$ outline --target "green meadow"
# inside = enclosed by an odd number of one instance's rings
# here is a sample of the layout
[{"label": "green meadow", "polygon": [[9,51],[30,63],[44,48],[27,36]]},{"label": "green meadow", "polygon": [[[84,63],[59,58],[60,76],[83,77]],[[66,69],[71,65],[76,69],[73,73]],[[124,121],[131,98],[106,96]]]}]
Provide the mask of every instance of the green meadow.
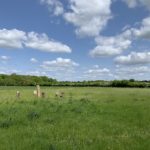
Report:
[{"label": "green meadow", "polygon": [[[46,98],[36,98],[33,94],[34,87],[0,87],[0,150],[150,150],[150,89],[112,88],[85,87],[40,87],[46,94]],[[65,93],[63,98],[54,97],[57,91],[62,91]],[[21,98],[16,98],[16,91],[19,90],[21,94]]]}]

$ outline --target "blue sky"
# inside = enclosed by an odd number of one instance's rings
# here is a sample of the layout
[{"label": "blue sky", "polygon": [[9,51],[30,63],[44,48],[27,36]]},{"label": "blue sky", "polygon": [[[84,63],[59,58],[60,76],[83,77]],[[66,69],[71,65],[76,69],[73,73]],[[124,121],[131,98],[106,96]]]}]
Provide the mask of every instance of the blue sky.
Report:
[{"label": "blue sky", "polygon": [[140,80],[150,80],[149,74],[150,72],[150,0],[91,0],[21,0],[1,0],[0,3],[0,73],[8,74],[12,73],[34,75],[44,75],[61,80],[69,80],[73,81],[82,80],[103,80],[126,79],[134,78]]}]

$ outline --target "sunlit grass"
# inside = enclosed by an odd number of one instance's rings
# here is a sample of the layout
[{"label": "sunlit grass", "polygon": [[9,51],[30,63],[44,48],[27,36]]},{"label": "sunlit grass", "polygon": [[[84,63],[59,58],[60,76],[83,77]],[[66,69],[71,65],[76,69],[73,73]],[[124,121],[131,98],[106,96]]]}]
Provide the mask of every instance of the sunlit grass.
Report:
[{"label": "sunlit grass", "polygon": [[[42,89],[46,94],[46,98],[42,99],[43,98],[37,99],[33,94],[34,87],[0,87],[0,150],[150,150],[150,89],[106,88],[71,88],[49,87],[43,87]],[[64,91],[65,94],[63,98],[55,98],[55,91]],[[16,91],[19,90],[21,94],[21,99],[16,99]]]}]

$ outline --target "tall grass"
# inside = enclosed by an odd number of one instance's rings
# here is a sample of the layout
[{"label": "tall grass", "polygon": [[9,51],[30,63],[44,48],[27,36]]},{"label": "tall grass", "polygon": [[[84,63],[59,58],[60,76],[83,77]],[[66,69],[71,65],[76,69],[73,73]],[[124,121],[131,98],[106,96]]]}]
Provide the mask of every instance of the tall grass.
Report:
[{"label": "tall grass", "polygon": [[[0,150],[150,150],[150,89],[136,89],[104,88],[73,88],[45,87],[41,89],[46,93],[46,98],[42,99],[38,99],[33,96],[33,88],[29,87],[1,87],[0,90]],[[65,95],[64,98],[55,98],[55,92],[58,91],[64,91]],[[21,98],[17,99],[15,94],[18,89],[21,94]]]}]

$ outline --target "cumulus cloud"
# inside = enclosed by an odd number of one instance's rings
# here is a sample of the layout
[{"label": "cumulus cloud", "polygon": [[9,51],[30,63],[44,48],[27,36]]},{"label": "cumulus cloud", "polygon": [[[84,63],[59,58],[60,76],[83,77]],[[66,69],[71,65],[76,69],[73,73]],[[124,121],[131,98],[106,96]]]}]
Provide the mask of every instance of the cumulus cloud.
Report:
[{"label": "cumulus cloud", "polygon": [[138,6],[142,5],[148,8],[149,10],[150,8],[150,1],[148,0],[123,0],[130,8],[134,8]]},{"label": "cumulus cloud", "polygon": [[26,33],[22,31],[15,29],[8,30],[6,29],[0,29],[0,47],[3,48],[8,48],[12,49],[19,48],[23,48],[22,41],[26,39]]},{"label": "cumulus cloud", "polygon": [[69,53],[71,52],[71,48],[68,46],[56,41],[52,40],[50,40],[46,34],[40,34],[33,32],[29,32],[27,36],[27,41],[25,41],[25,46],[31,48],[36,49],[47,52],[64,52]]},{"label": "cumulus cloud", "polygon": [[39,62],[38,61],[36,58],[32,58],[31,57],[30,62],[35,63]]},{"label": "cumulus cloud", "polygon": [[62,15],[63,18],[68,22],[72,24],[76,27],[75,33],[80,36],[82,37],[87,36],[97,36],[106,26],[109,19],[112,18],[111,10],[111,6],[112,0],[107,0],[103,1],[97,0],[93,0],[91,3],[91,0],[68,0],[68,10],[66,10],[65,12],[64,7],[60,0],[40,0],[41,4],[46,4],[50,12],[57,16]]},{"label": "cumulus cloud", "polygon": [[107,80],[111,78],[112,78],[113,75],[112,75],[111,71],[107,68],[102,68],[98,66],[100,65],[95,65],[90,69],[88,69],[88,70],[84,72],[83,77],[84,78],[85,78],[89,80],[95,80],[102,79],[102,78]]},{"label": "cumulus cloud", "polygon": [[[123,33],[119,34],[115,36],[106,37],[102,36],[99,36],[96,38],[95,39],[97,46],[90,51],[90,55],[93,57],[110,56],[118,55],[122,53],[124,50],[128,49],[132,45],[133,41],[137,40],[139,38],[149,40],[150,38],[150,17],[146,17],[148,18],[144,18],[140,24],[140,27],[134,28],[130,28],[132,27],[127,26],[124,28],[123,29]],[[137,1],[131,1],[133,0],[129,1],[129,2],[131,6],[134,5],[138,4]],[[143,4],[148,4],[146,5],[150,6],[150,2],[149,0],[147,1],[143,1]],[[140,0],[139,1],[140,3]]]},{"label": "cumulus cloud", "polygon": [[128,75],[133,74],[137,74],[146,73],[150,72],[150,71],[149,67],[145,66],[141,66],[137,67],[128,67],[122,68],[122,67],[116,70],[117,73],[120,74],[127,74]]},{"label": "cumulus cloud", "polygon": [[60,42],[49,39],[49,38],[45,33],[41,34],[39,34],[35,32],[31,32],[27,33],[23,31],[15,29],[9,30],[5,29],[1,29],[3,30],[0,30],[0,48],[12,48],[10,49],[19,48],[23,48],[25,47],[34,49],[46,52],[61,52],[70,53],[72,51],[70,47]]},{"label": "cumulus cloud", "polygon": [[54,14],[55,16],[59,16],[59,15],[63,14],[64,10],[63,5],[60,1],[56,0],[40,0],[41,4],[45,4],[48,8],[50,12]]},{"label": "cumulus cloud", "polygon": [[121,54],[124,50],[128,49],[129,47],[132,43],[131,36],[132,38],[132,32],[129,30],[126,31],[121,34],[116,36],[108,37],[100,36],[95,39],[95,40],[97,44],[97,45],[94,49],[90,51],[90,55],[93,57],[110,56]]},{"label": "cumulus cloud", "polygon": [[106,68],[101,69],[99,68],[94,68],[96,69],[92,68],[94,69],[90,69],[86,72],[89,74],[98,75],[102,75],[110,73],[110,70]]},{"label": "cumulus cloud", "polygon": [[10,57],[8,56],[4,56],[4,55],[0,57],[1,60],[6,61],[10,59]]},{"label": "cumulus cloud", "polygon": [[92,0],[92,3],[91,0],[70,0],[69,3],[70,9],[71,10],[63,14],[66,21],[73,24],[76,28],[75,32],[76,32],[77,35],[82,36],[95,36],[99,35],[99,32],[103,30],[106,25],[108,21],[111,17],[111,10],[110,8],[111,4],[111,0],[103,0],[105,1],[99,0]]},{"label": "cumulus cloud", "polygon": [[69,71],[73,69],[75,67],[79,66],[79,64],[70,59],[58,58],[56,60],[48,61],[44,61],[42,65],[41,66],[42,68],[48,71]]},{"label": "cumulus cloud", "polygon": [[125,56],[117,56],[119,57],[115,58],[115,62],[119,64],[126,65],[133,65],[146,64],[150,63],[150,52],[138,52],[140,53],[135,52],[131,52],[129,55]]},{"label": "cumulus cloud", "polygon": [[45,72],[40,70],[35,70],[31,71],[27,71],[26,73],[23,74],[27,75],[40,76],[47,76],[49,75]]},{"label": "cumulus cloud", "polygon": [[3,66],[2,68],[0,65],[0,74],[8,74],[9,75],[14,73],[19,74],[21,74],[21,70],[14,69],[9,67]]},{"label": "cumulus cloud", "polygon": [[115,70],[115,75],[116,79],[129,79],[133,78],[138,80],[147,79],[145,78],[149,79],[150,68],[147,66],[128,66],[122,67],[123,66],[119,67]]},{"label": "cumulus cloud", "polygon": [[123,0],[128,6],[129,8],[133,8],[137,6],[138,4],[138,0]]},{"label": "cumulus cloud", "polygon": [[137,38],[138,37],[146,39],[150,39],[150,17],[146,17],[148,18],[143,19],[143,21],[142,21],[140,29],[133,29],[134,34]]}]

